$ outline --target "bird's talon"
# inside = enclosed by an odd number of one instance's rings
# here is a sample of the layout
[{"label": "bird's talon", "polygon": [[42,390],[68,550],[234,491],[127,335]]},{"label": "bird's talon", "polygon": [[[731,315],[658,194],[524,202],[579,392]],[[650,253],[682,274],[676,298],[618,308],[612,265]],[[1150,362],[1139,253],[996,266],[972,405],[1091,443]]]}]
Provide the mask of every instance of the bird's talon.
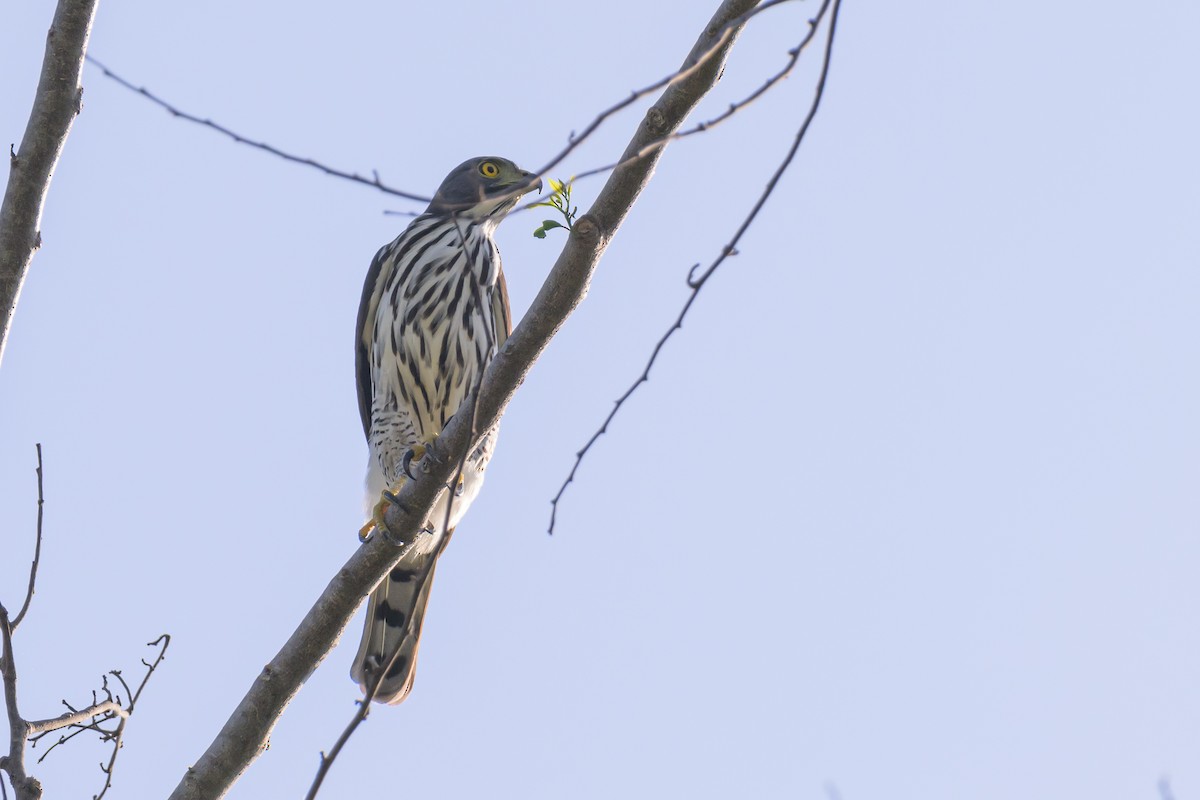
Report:
[{"label": "bird's talon", "polygon": [[366,543],[371,537],[373,530],[381,532],[388,541],[396,543],[390,534],[390,530],[386,524],[385,517],[388,507],[393,505],[408,513],[407,509],[400,501],[397,494],[406,482],[402,479],[392,487],[381,491],[380,499],[374,506],[371,519],[360,528],[359,535],[360,542]]},{"label": "bird's talon", "polygon": [[413,474],[411,470],[412,463],[415,461],[419,463],[425,456],[427,449],[425,445],[417,444],[405,452],[402,458],[402,471],[411,479],[417,479],[417,475]]}]

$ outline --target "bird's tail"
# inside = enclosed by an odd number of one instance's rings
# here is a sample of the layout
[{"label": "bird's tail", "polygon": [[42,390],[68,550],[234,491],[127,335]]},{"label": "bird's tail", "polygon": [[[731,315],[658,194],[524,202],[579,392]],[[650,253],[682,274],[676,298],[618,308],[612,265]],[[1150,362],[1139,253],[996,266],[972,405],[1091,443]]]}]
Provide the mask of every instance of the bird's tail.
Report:
[{"label": "bird's tail", "polygon": [[421,628],[434,575],[435,553],[426,553],[411,562],[405,559],[376,588],[370,595],[362,640],[351,671],[352,676],[366,692],[381,670],[387,670],[373,699],[378,702],[394,705],[403,701],[411,689],[414,680]]}]

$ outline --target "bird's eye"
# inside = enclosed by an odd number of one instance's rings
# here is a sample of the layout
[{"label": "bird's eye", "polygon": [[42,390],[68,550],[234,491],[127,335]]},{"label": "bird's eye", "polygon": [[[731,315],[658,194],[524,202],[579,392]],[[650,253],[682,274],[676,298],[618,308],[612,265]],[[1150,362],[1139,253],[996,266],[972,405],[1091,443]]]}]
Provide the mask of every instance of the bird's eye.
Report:
[{"label": "bird's eye", "polygon": [[498,176],[500,170],[494,162],[486,161],[479,165],[479,173],[488,178],[494,178]]}]

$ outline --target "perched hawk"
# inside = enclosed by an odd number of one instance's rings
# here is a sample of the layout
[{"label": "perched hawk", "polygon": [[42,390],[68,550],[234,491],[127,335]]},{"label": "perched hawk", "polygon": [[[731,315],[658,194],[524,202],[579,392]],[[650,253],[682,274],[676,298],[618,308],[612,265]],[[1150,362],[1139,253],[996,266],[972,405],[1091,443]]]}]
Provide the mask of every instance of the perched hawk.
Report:
[{"label": "perched hawk", "polygon": [[[368,504],[375,512],[363,530],[381,529],[388,492],[396,492],[404,484],[409,464],[440,432],[472,390],[511,329],[510,309],[499,254],[492,236],[497,225],[525,193],[541,186],[536,176],[499,157],[480,157],[463,162],[446,177],[424,214],[417,216],[401,235],[377,252],[366,277],[357,323],[356,350],[359,409],[370,453],[366,481]],[[351,674],[365,689],[387,667],[374,700],[391,704],[401,703],[412,687],[422,622],[433,577],[438,540],[447,539],[479,490],[496,441],[494,430],[468,458],[454,491],[444,493],[427,520],[425,533],[370,595],[363,637]],[[451,518],[446,526],[446,505],[452,493]]]}]

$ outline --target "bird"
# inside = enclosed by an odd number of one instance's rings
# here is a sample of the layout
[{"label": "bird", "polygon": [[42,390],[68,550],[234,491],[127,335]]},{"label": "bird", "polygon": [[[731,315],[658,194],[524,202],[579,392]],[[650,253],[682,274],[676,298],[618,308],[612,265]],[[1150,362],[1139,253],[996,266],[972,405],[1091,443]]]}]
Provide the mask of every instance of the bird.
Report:
[{"label": "bird", "polygon": [[[359,408],[369,453],[366,481],[367,507],[371,516],[359,534],[365,541],[374,531],[387,532],[382,518],[395,494],[412,475],[411,469],[475,387],[512,327],[506,284],[493,232],[525,193],[542,190],[538,176],[501,157],[486,156],[469,159],[452,170],[440,185],[424,213],[416,217],[398,237],[377,252],[366,275],[357,321],[356,370]],[[467,458],[456,484],[442,494],[418,536],[397,565],[370,594],[364,631],[350,674],[375,701],[395,705],[405,700],[413,686],[420,633],[438,556],[479,490],[497,438],[493,429]]]}]

